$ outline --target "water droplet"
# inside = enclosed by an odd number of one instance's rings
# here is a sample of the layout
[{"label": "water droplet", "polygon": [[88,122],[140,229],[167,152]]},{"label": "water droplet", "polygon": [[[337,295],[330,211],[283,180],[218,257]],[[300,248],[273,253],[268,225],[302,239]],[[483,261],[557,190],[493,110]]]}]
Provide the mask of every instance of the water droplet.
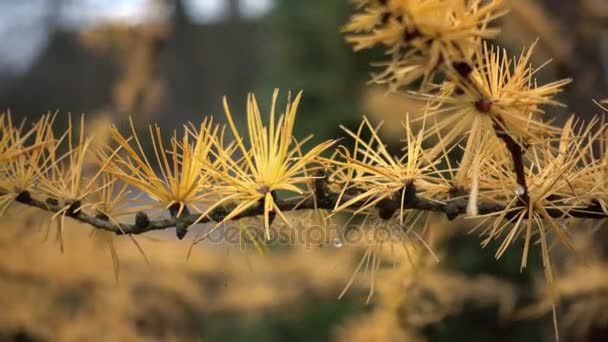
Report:
[{"label": "water droplet", "polygon": [[341,242],[338,238],[334,239],[332,243],[334,248],[342,248],[343,246],[342,240]]}]

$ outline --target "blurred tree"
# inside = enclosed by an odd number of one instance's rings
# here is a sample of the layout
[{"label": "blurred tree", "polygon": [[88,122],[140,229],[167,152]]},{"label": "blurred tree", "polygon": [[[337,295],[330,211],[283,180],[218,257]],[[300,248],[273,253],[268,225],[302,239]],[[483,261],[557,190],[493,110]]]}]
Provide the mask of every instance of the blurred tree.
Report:
[{"label": "blurred tree", "polygon": [[229,8],[229,14],[226,19],[215,23],[198,23],[192,20],[184,0],[169,0],[173,5],[171,20],[171,32],[166,45],[166,50],[160,71],[167,78],[167,101],[161,108],[161,112],[167,115],[157,118],[160,124],[172,128],[188,120],[198,121],[204,115],[214,114],[219,120],[223,117],[222,113],[221,98],[225,95],[237,98],[244,98],[246,93],[252,89],[262,61],[258,47],[263,36],[260,30],[260,23],[255,21],[245,21],[239,16],[237,2],[233,1]]},{"label": "blurred tree", "polygon": [[304,91],[302,110],[296,134],[301,137],[314,131],[316,141],[320,141],[328,137],[342,136],[339,124],[347,125],[362,115],[359,99],[368,77],[370,54],[353,54],[340,32],[340,25],[345,22],[350,12],[350,4],[346,1],[311,0],[307,1],[287,0],[277,0],[273,11],[262,22],[266,38],[262,47],[264,60],[262,74],[258,82],[259,94],[270,94],[272,88],[277,87],[283,90]]}]

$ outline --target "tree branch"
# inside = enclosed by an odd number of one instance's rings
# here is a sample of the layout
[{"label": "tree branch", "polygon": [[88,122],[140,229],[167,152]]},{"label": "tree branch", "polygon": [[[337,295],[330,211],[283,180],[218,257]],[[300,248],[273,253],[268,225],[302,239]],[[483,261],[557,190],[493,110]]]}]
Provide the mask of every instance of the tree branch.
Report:
[{"label": "tree branch", "polygon": [[[200,215],[182,213],[181,217],[173,217],[151,221],[146,213],[141,212],[136,214],[134,224],[123,223],[115,224],[102,215],[92,216],[77,208],[65,211],[65,215],[78,221],[89,224],[95,228],[112,232],[118,235],[133,235],[145,233],[151,231],[168,229],[181,225],[188,227],[198,220]],[[461,215],[466,214],[467,200],[462,198],[447,203],[419,197],[409,193],[406,209],[440,213],[444,213],[450,221]],[[334,210],[339,195],[335,193],[327,193],[323,196],[300,196],[284,200],[277,200],[277,204],[281,211],[310,210],[317,209]],[[608,213],[604,212],[600,204],[594,201],[591,205],[570,210],[566,213],[556,209],[546,208],[551,217],[570,217],[594,219],[608,219]],[[58,212],[73,204],[66,203],[61,204],[56,199],[48,198],[44,200],[36,199],[25,191],[16,198],[17,202],[51,212]],[[220,222],[231,212],[232,208],[217,208],[206,217],[199,220],[199,223]],[[479,215],[501,212],[505,210],[504,205],[493,203],[479,203]],[[235,217],[235,221],[242,218],[264,215],[263,208],[256,206]],[[525,205],[511,210],[507,216],[512,216],[521,210],[526,210]],[[394,208],[399,208],[399,204],[391,203],[382,205]],[[362,207],[365,203],[355,203],[353,208]],[[414,187],[410,187],[403,190],[411,193]],[[345,196],[341,201],[347,201],[349,197]],[[378,210],[383,211],[382,206]]]}]

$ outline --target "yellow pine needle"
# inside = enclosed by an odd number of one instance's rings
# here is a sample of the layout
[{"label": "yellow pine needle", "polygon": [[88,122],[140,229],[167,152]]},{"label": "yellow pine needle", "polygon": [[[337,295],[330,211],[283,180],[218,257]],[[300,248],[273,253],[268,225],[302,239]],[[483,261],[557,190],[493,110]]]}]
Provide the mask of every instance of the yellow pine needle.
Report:
[{"label": "yellow pine needle", "polygon": [[[119,217],[133,213],[133,209],[127,208],[126,204],[133,200],[129,196],[128,183],[119,183],[119,179],[114,175],[106,173],[102,173],[98,180],[98,189],[92,194],[90,210],[96,213],[105,215],[109,221],[116,225],[120,231],[124,234],[120,226]],[[114,234],[105,238],[109,245],[114,263],[117,277],[119,270],[119,261],[114,244],[115,235]],[[135,236],[128,234],[129,238],[136,247],[148,265],[149,260]]]},{"label": "yellow pine needle", "polygon": [[0,116],[0,163],[5,163],[10,161],[19,156],[32,150],[41,148],[41,144],[34,144],[29,146],[25,146],[25,143],[28,138],[38,130],[35,124],[34,128],[28,131],[24,135],[22,132],[23,125],[17,127],[13,125],[12,119],[10,113],[7,114],[3,113]]},{"label": "yellow pine needle", "polygon": [[[138,137],[132,119],[130,122],[132,137],[128,138],[122,135],[115,126],[112,130],[113,140],[119,145],[110,156],[107,152],[101,152],[101,158],[108,161],[104,171],[116,176],[124,182],[130,184],[157,201],[152,207],[159,205],[165,209],[178,204],[177,216],[179,216],[186,206],[192,206],[196,208],[208,195],[206,191],[208,174],[204,172],[204,160],[208,158],[215,141],[219,126],[213,124],[213,120],[206,118],[201,124],[198,131],[194,125],[185,126],[183,136],[179,140],[175,131],[169,143],[169,151],[165,147],[160,127],[157,125],[148,127],[153,151],[153,158],[148,157]],[[153,165],[149,160],[155,161]]]},{"label": "yellow pine needle", "polygon": [[[60,244],[60,248],[63,253],[63,233],[66,214],[72,210],[75,214],[91,204],[84,204],[86,197],[97,190],[95,182],[100,172],[91,177],[87,177],[86,172],[87,163],[91,138],[86,138],[84,120],[84,116],[81,116],[78,131],[74,130],[71,115],[68,119],[68,127],[65,133],[58,139],[50,139],[47,149],[48,156],[45,162],[45,168],[38,170],[38,182],[37,189],[48,196],[64,203],[64,207],[53,215],[50,221],[57,221],[57,238]],[[61,154],[60,150],[65,144],[67,149],[65,153]],[[75,134],[78,134],[78,140],[75,139]]]},{"label": "yellow pine needle", "polygon": [[[534,68],[529,65],[536,42],[530,48],[522,50],[518,58],[511,59],[507,54],[506,50],[491,46],[484,42],[476,51],[470,64],[476,66],[465,79],[454,70],[449,73],[449,79],[455,83],[446,82],[438,94],[427,94],[415,93],[415,97],[427,100],[434,104],[434,109],[430,110],[429,117],[442,115],[439,125],[442,130],[450,130],[445,138],[448,143],[455,141],[462,135],[480,135],[496,126],[513,137],[516,141],[532,143],[558,132],[556,128],[542,120],[543,105],[563,106],[553,98],[572,80],[568,79],[556,81],[543,85],[538,85],[534,75],[545,66]],[[474,124],[481,120],[483,124]]]},{"label": "yellow pine needle", "polygon": [[[214,187],[214,194],[221,199],[210,206],[201,216],[207,215],[217,207],[233,202],[237,203],[236,207],[210,231],[204,234],[202,232],[195,238],[194,243],[202,241],[223,223],[237,217],[247,210],[258,205],[263,205],[265,234],[267,240],[270,236],[269,228],[271,213],[275,214],[289,225],[288,221],[277,205],[274,197],[277,191],[285,191],[300,194],[313,177],[307,174],[319,167],[310,167],[326,149],[333,145],[334,141],[327,141],[313,147],[306,153],[301,153],[301,145],[293,136],[296,113],[303,93],[298,93],[293,102],[288,101],[285,112],[276,119],[276,107],[279,93],[276,89],[273,94],[268,126],[264,125],[256,98],[253,94],[249,94],[247,100],[247,120],[248,142],[241,135],[235,123],[226,98],[223,102],[228,125],[234,137],[235,144],[227,148],[223,147],[222,137],[216,147],[216,162],[205,161],[205,167],[217,183]],[[241,154],[241,159],[235,160],[233,154],[237,152]]]},{"label": "yellow pine needle", "polygon": [[[547,240],[550,234],[569,250],[574,251],[569,235],[570,231],[558,219],[551,216],[548,210],[560,211],[566,218],[568,210],[581,208],[590,204],[590,200],[584,201],[574,190],[573,184],[580,185],[576,189],[583,190],[584,179],[588,173],[583,160],[588,153],[598,135],[592,133],[596,120],[587,125],[580,125],[584,128],[575,128],[574,118],[570,118],[565,124],[561,135],[554,145],[553,140],[547,140],[542,144],[533,146],[530,155],[530,165],[526,168],[529,200],[525,207],[512,197],[505,203],[505,211],[482,216],[495,218],[490,229],[482,233],[487,236],[483,244],[487,245],[490,241],[499,237],[509,228],[506,236],[496,254],[497,259],[501,256],[519,235],[524,235],[524,244],[521,265],[522,271],[526,266],[533,234],[538,234],[541,245],[544,264],[548,283],[551,283],[551,274]],[[517,184],[512,173],[508,171],[510,164],[491,160],[486,165],[488,175],[492,173],[496,179],[482,178],[488,188],[515,189]],[[514,217],[506,219],[508,213],[515,213]],[[505,201],[505,198],[495,198],[496,201]]]},{"label": "yellow pine needle", "polygon": [[[343,198],[349,188],[354,187],[353,180],[365,175],[363,171],[359,169],[350,168],[348,163],[337,163],[337,157],[341,155],[347,160],[357,160],[357,156],[362,153],[362,156],[358,159],[365,164],[369,159],[369,153],[367,149],[359,150],[360,139],[355,139],[353,151],[352,153],[346,148],[343,146],[339,146],[332,158],[327,160],[327,164],[334,166],[339,166],[339,169],[334,171],[331,175],[332,183],[336,183],[340,186],[339,193],[336,204],[342,203]],[[363,129],[367,127],[364,120],[362,121],[355,135],[359,138],[361,136]],[[373,136],[367,141],[367,145],[371,145],[375,141]],[[379,130],[383,123],[379,123],[373,130]],[[341,126],[342,130],[346,130],[346,127]]]},{"label": "yellow pine needle", "polygon": [[386,69],[373,80],[379,83],[389,83],[393,89],[407,85],[422,77],[422,88],[426,88],[435,73],[453,62],[469,59],[481,39],[489,39],[495,37],[499,31],[488,25],[507,12],[502,8],[502,0],[481,1],[443,0],[404,0],[384,2],[366,1],[357,5],[358,9],[343,29],[346,34],[346,41],[352,44],[355,51],[367,49],[377,45],[385,46],[392,59],[388,62],[378,64]]},{"label": "yellow pine needle", "polygon": [[[486,244],[492,239],[498,237],[507,226],[511,225],[510,230],[506,236],[496,254],[497,259],[501,256],[521,232],[522,223],[526,218],[524,243],[521,264],[522,271],[526,266],[534,229],[538,233],[545,277],[550,294],[553,321],[556,339],[558,338],[555,287],[551,259],[548,245],[549,233],[556,237],[557,241],[573,253],[574,248],[570,240],[568,228],[550,215],[548,209],[561,211],[567,217],[567,210],[579,208],[583,205],[589,205],[591,200],[584,201],[579,198],[572,184],[577,184],[579,191],[584,189],[585,177],[590,174],[585,168],[594,168],[583,161],[585,155],[589,154],[598,135],[591,133],[596,121],[594,120],[584,129],[575,129],[573,117],[565,123],[557,146],[551,145],[551,140],[547,140],[544,144],[533,146],[530,166],[527,170],[528,189],[529,199],[526,208],[518,204],[516,199],[511,200],[503,212],[498,214],[491,231],[484,243]],[[507,212],[516,212],[515,217],[504,223]],[[500,171],[497,175],[510,175]],[[511,184],[516,183],[511,179]]]},{"label": "yellow pine needle", "polygon": [[[2,139],[6,139],[5,143],[11,146],[11,148],[23,152],[16,154],[4,162],[4,166],[0,173],[0,192],[4,193],[0,197],[0,215],[9,207],[22,191],[34,192],[38,176],[45,165],[45,146],[53,139],[51,128],[54,116],[49,115],[45,115],[38,121],[37,121],[29,132],[22,134],[20,129],[14,129],[8,116],[8,126],[2,126]],[[33,135],[33,142],[27,146],[24,146],[24,140]],[[5,118],[0,117],[0,124]]]},{"label": "yellow pine needle", "polygon": [[[58,139],[56,143],[49,147],[49,157],[48,166],[42,172],[39,187],[43,192],[52,197],[69,202],[81,201],[88,195],[95,190],[95,179],[99,174],[89,178],[85,176],[86,171],[89,149],[92,142],[90,138],[86,138],[84,120],[84,116],[81,116],[78,132],[73,127],[71,115],[68,120],[68,127],[65,133]],[[60,149],[65,146],[62,145],[66,145],[67,151],[61,155]],[[75,134],[78,134],[78,140],[75,139]]]},{"label": "yellow pine needle", "polygon": [[[359,193],[346,201],[337,203],[333,213],[342,211],[359,202],[365,202],[353,213],[357,214],[370,209],[382,200],[391,198],[407,186],[413,184],[420,190],[431,190],[441,187],[441,178],[430,176],[436,171],[435,166],[439,161],[431,161],[427,158],[426,153],[422,146],[424,131],[424,127],[415,135],[412,130],[408,116],[403,124],[406,135],[405,153],[399,159],[390,154],[375,129],[365,116],[361,125],[356,134],[343,127],[344,131],[355,140],[356,146],[355,154],[343,153],[344,163],[347,168],[359,173],[353,177],[344,186],[359,189]],[[373,137],[367,142],[361,138],[362,127],[367,127]],[[404,207],[404,198],[401,197],[400,223],[403,223]]]}]

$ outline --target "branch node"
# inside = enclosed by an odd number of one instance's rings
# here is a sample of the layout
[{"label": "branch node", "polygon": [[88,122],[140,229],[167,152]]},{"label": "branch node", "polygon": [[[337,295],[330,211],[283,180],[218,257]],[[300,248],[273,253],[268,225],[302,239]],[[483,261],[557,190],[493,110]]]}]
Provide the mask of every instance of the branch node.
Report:
[{"label": "branch node", "polygon": [[[377,215],[384,220],[387,220],[391,218],[398,209],[400,209],[400,200],[393,198],[385,198],[376,204],[376,206],[379,210]],[[418,202],[418,199],[416,193],[416,188],[412,180],[406,180],[404,183],[406,184],[404,188],[397,192],[400,197],[404,195],[404,209],[415,209]]]},{"label": "branch node", "polygon": [[385,198],[376,204],[376,207],[379,209],[378,214],[381,219],[386,220],[390,219],[393,215],[398,208],[399,210],[399,205],[398,201],[395,200],[390,198]]},{"label": "branch node", "polygon": [[483,113],[488,113],[491,111],[492,107],[492,103],[489,99],[485,98],[481,98],[474,104],[476,109],[480,112]]},{"label": "branch node", "polygon": [[208,214],[209,219],[210,219],[215,222],[219,222],[223,221],[226,216],[227,216],[229,212],[223,207],[218,207],[212,211]]},{"label": "branch node", "polygon": [[78,211],[82,208],[81,207],[82,204],[80,200],[76,200],[71,203],[66,211],[67,215],[72,216],[76,215]]},{"label": "branch node", "polygon": [[407,179],[405,188],[401,191],[405,191],[404,200],[404,207],[407,209],[411,209],[415,208],[418,201],[417,195],[416,192],[417,190],[415,185],[413,181],[412,180],[408,180]]},{"label": "branch node", "polygon": [[270,189],[267,185],[264,185],[260,186],[257,190],[257,192],[263,195],[266,195],[270,190]]},{"label": "branch node", "polygon": [[30,192],[26,190],[24,190],[19,193],[15,199],[17,201],[23,203],[28,203],[32,200]]},{"label": "branch node", "polygon": [[410,42],[413,40],[422,36],[421,32],[417,29],[412,27],[408,27],[404,32],[404,33],[403,37],[405,42]]},{"label": "branch node", "polygon": [[186,236],[188,227],[189,226],[187,222],[183,219],[190,216],[190,211],[187,206],[180,203],[173,203],[169,208],[169,210],[171,217],[176,218],[176,236],[180,241]]},{"label": "branch node", "polygon": [[455,219],[459,216],[460,212],[459,206],[454,202],[449,202],[445,207],[445,213],[449,221],[451,221]]},{"label": "branch node", "polygon": [[184,222],[183,221],[178,219],[178,220],[176,223],[176,237],[180,240],[181,240],[186,236],[187,232],[188,225]]},{"label": "branch node", "polygon": [[148,216],[145,212],[136,212],[135,221],[135,226],[139,229],[145,229],[149,227],[151,223],[151,222]]},{"label": "branch node", "polygon": [[323,170],[317,170],[313,173],[314,181],[314,192],[317,199],[320,200],[327,198],[328,189],[327,182],[327,175],[325,171]]},{"label": "branch node", "polygon": [[453,64],[453,68],[457,71],[460,76],[464,78],[468,78],[473,69],[467,62],[459,61],[461,62],[454,62]]}]

